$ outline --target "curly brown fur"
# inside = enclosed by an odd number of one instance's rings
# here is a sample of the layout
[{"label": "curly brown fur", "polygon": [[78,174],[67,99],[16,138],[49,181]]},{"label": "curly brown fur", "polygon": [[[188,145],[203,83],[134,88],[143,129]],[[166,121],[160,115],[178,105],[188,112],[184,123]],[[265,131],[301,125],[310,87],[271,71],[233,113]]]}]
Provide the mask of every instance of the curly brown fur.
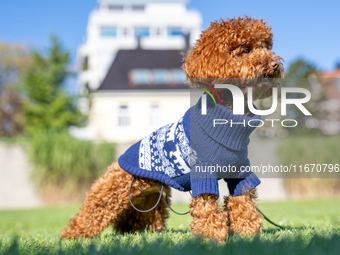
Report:
[{"label": "curly brown fur", "polygon": [[[269,65],[271,60],[279,61],[283,59],[278,56],[274,57],[274,52],[271,51],[273,43],[273,35],[271,32],[271,27],[266,26],[266,22],[262,20],[253,19],[247,17],[235,19],[223,20],[212,22],[207,30],[203,31],[195,46],[189,51],[186,57],[186,61],[183,66],[189,78],[258,78],[265,74],[278,78],[282,75],[274,74],[273,70]],[[245,50],[249,50],[249,53],[245,53]]]},{"label": "curly brown fur", "polygon": [[228,216],[229,228],[230,233],[235,233],[239,234],[243,236],[251,236],[259,233],[262,226],[262,216],[257,209],[257,204],[252,200],[257,197],[255,189],[243,195],[237,196],[230,196],[224,198],[225,202],[224,211],[228,212]]},{"label": "curly brown fur", "polygon": [[[254,87],[253,96],[254,100],[271,96],[271,88],[278,85],[275,80],[274,84],[263,79],[263,77],[270,78],[281,78],[283,75],[283,68],[281,62],[282,58],[278,56],[274,56],[275,53],[271,51],[273,43],[273,35],[269,26],[262,20],[253,19],[247,16],[244,18],[239,18],[212,22],[207,30],[203,31],[195,46],[187,53],[183,67],[187,75],[187,77],[193,87],[202,87],[197,83],[198,79],[209,79],[210,85],[221,83],[227,83],[237,85],[246,95],[248,86]],[[223,105],[232,110],[232,97],[229,90],[216,89],[221,97]],[[277,63],[276,69],[271,66],[272,60]]]},{"label": "curly brown fur", "polygon": [[[131,208],[128,196],[128,192],[132,179],[132,175],[124,171],[116,162],[110,166],[106,173],[92,185],[91,189],[81,207],[79,212],[70,220],[68,226],[62,229],[60,237],[67,238],[91,237],[97,235],[110,225],[114,223],[114,229],[119,232],[124,232],[144,230],[146,228],[157,231],[162,231],[165,227],[165,221],[168,217],[167,207],[165,201],[165,195],[170,196],[170,188],[166,184],[164,190],[162,199],[157,208],[146,215],[140,215]],[[153,196],[159,196],[159,192],[162,184],[156,181],[149,179],[136,177],[131,190],[131,199],[135,205],[140,205],[147,201],[141,209],[153,206],[156,201]],[[131,217],[137,217],[137,220]]]},{"label": "curly brown fur", "polygon": [[[169,217],[168,207],[165,198],[167,194],[169,202],[171,189],[168,185],[164,187],[163,197],[158,205],[155,210],[147,213],[142,213],[137,211],[131,207],[127,210],[124,211],[124,213],[120,214],[114,222],[114,226],[113,227],[115,231],[121,233],[130,232],[134,232],[142,230],[146,230],[160,232],[165,229],[166,221]],[[138,200],[134,200],[133,203],[138,209],[143,210],[148,210],[154,206],[159,197],[159,193],[153,193],[144,196],[140,196]]]},{"label": "curly brown fur", "polygon": [[222,210],[217,203],[217,196],[210,194],[203,194],[192,198],[190,206],[190,213],[193,219],[190,225],[191,231],[194,235],[198,236],[202,236],[204,239],[208,238],[216,241],[217,242],[224,242],[228,233],[227,221],[228,217],[227,213]]}]

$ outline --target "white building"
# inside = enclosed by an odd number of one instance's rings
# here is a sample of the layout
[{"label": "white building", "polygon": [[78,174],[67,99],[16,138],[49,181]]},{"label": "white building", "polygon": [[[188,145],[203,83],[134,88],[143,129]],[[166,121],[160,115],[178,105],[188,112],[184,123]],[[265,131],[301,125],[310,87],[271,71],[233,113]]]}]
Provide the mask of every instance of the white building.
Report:
[{"label": "white building", "polygon": [[181,68],[183,56],[181,54],[194,44],[201,31],[202,18],[199,12],[187,9],[187,0],[98,0],[98,7],[90,13],[87,29],[87,34],[84,44],[79,47],[78,52],[79,71],[78,80],[80,94],[86,94],[89,90],[93,92],[88,128],[83,129],[74,128],[69,131],[76,137],[84,139],[104,140],[127,145],[137,141],[163,125],[176,121],[183,115],[190,105],[189,87],[184,84],[185,75]]},{"label": "white building", "polygon": [[117,55],[104,80],[100,86],[93,94],[92,103],[89,121],[89,127],[94,133],[93,135],[95,139],[110,141],[120,144],[130,144],[139,140],[164,125],[176,121],[183,116],[186,111],[190,106],[190,93],[188,85],[184,84],[186,78],[183,70],[181,69],[182,61],[181,51],[177,50],[150,50],[137,49],[133,50],[122,50],[118,51]]},{"label": "white building", "polygon": [[86,93],[89,89],[94,91],[100,86],[109,68],[119,49],[133,49],[137,48],[139,37],[141,49],[175,49],[184,50],[186,42],[182,34],[190,34],[190,44],[192,45],[198,37],[201,31],[202,18],[199,11],[187,10],[187,0],[98,0],[98,7],[90,13],[88,24],[86,38],[83,44],[78,48],[78,58],[79,68],[78,85],[81,94]]}]

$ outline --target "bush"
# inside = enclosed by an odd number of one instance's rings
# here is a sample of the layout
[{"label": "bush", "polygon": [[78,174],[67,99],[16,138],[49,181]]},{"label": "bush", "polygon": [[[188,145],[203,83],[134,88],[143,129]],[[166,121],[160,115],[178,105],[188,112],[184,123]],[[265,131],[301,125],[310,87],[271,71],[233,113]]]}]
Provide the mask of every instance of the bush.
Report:
[{"label": "bush", "polygon": [[[291,164],[295,165],[314,164],[340,164],[339,155],[340,136],[332,136],[328,137],[322,136],[318,136],[314,137],[310,136],[301,137],[297,136],[290,136],[289,138],[283,139],[278,149],[278,155],[280,162],[280,164],[289,166]],[[293,174],[291,179],[285,179],[286,188],[292,197],[331,197],[340,195],[340,179],[336,178],[300,178],[309,174],[305,173],[299,174],[298,172]],[[340,173],[334,173],[338,175]]]},{"label": "bush", "polygon": [[32,136],[29,140],[30,144],[29,155],[34,167],[32,176],[36,182],[43,190],[42,196],[47,203],[58,203],[64,200],[69,201],[78,201],[84,197],[84,191],[88,189],[92,182],[97,178],[104,173],[108,166],[111,164],[114,157],[114,148],[113,144],[105,143],[94,143],[87,141],[78,140],[72,137],[67,132],[61,133],[43,133]]}]

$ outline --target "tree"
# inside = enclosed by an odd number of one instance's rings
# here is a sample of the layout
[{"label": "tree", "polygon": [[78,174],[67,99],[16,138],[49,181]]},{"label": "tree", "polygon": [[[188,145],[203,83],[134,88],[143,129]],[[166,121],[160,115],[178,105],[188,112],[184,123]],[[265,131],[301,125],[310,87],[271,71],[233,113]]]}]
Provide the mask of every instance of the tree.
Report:
[{"label": "tree", "polygon": [[12,89],[6,87],[0,88],[0,136],[5,137],[13,137],[18,135],[22,133],[23,129],[22,101],[18,93]]},{"label": "tree", "polygon": [[5,43],[0,43],[0,87],[9,86],[17,83],[21,73],[25,70],[23,69],[28,66],[30,57],[27,53],[27,48],[21,45],[13,45]]},{"label": "tree", "polygon": [[317,70],[317,68],[315,64],[310,61],[307,60],[302,58],[299,58],[292,63],[290,65],[287,72],[285,74],[285,78],[308,78],[310,74],[315,73]]},{"label": "tree", "polygon": [[[278,111],[273,113],[269,118],[276,119],[293,119],[297,121],[298,125],[293,128],[284,128],[280,125],[266,127],[265,126],[258,131],[260,135],[265,136],[271,137],[278,136],[285,137],[290,133],[305,134],[311,132],[318,132],[315,128],[311,128],[311,118],[304,115],[297,107],[292,105],[287,105],[287,116],[280,116]],[[311,75],[318,73],[316,65],[310,61],[302,58],[299,58],[292,62],[289,66],[287,70],[284,75],[284,79],[281,79],[281,87],[295,87],[304,88],[312,92],[311,87],[310,81]],[[319,105],[319,101],[323,99],[322,95],[315,97],[313,92],[312,95],[312,99],[308,102],[303,105],[312,113],[313,117],[317,118],[320,114],[318,107]],[[260,102],[259,107],[261,109],[268,109],[272,105],[272,101],[269,99],[265,99]],[[289,93],[287,98],[295,98],[306,97],[302,94],[294,93]],[[277,109],[281,109],[281,104],[279,101]],[[277,95],[280,97],[280,90]]]},{"label": "tree", "polygon": [[19,45],[13,45],[4,43],[0,43],[0,136],[9,137],[15,136],[21,134],[23,129],[22,101],[17,90],[16,85],[23,71],[29,64],[29,58],[26,47]]},{"label": "tree", "polygon": [[[317,123],[318,120],[321,114],[320,109],[320,103],[325,100],[322,90],[315,91],[312,86],[312,83],[318,82],[317,80],[317,76],[319,72],[316,65],[312,62],[303,58],[299,58],[290,65],[287,72],[285,74],[285,81],[283,86],[287,86],[294,87],[304,88],[311,92],[312,98],[306,103],[304,105],[313,116],[306,116],[296,107],[292,105],[288,106],[288,118],[295,119],[299,124],[295,128],[291,128],[289,131],[298,134],[319,133],[317,126],[313,123]],[[306,96],[302,94],[294,94],[289,97],[292,98],[303,98]]]},{"label": "tree", "polygon": [[28,134],[32,134],[43,131],[61,131],[72,125],[79,125],[85,120],[84,116],[81,114],[76,104],[76,99],[69,96],[62,90],[62,86],[68,76],[67,69],[70,59],[69,53],[63,49],[60,42],[56,37],[51,37],[51,45],[47,53],[47,57],[35,50],[31,55],[32,61],[30,66],[26,71],[23,78],[23,82],[26,100],[24,104],[25,128]]}]

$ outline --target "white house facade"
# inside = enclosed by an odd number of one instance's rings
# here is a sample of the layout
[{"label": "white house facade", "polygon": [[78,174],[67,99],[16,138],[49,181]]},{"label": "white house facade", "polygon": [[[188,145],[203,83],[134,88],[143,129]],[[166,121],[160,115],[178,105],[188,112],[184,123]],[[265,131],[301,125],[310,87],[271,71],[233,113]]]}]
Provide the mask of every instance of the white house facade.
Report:
[{"label": "white house facade", "polygon": [[95,137],[100,140],[110,141],[120,144],[130,144],[136,142],[142,138],[166,124],[178,121],[181,116],[183,116],[186,111],[190,106],[189,94],[189,90],[173,90],[165,92],[158,90],[141,90],[127,91],[122,90],[118,91],[110,91],[96,92],[92,102],[92,108],[90,118],[90,128],[95,131]]},{"label": "white house facade", "polygon": [[78,49],[78,64],[79,68],[78,83],[79,90],[81,94],[98,89],[119,49],[133,49],[137,48],[139,39],[141,49],[176,49],[181,50],[185,48],[186,42],[185,38],[182,34],[190,34],[190,45],[192,45],[198,37],[201,31],[202,18],[200,12],[193,10],[187,10],[187,0],[98,0],[98,7],[90,13],[87,28],[86,37],[83,44]]}]

